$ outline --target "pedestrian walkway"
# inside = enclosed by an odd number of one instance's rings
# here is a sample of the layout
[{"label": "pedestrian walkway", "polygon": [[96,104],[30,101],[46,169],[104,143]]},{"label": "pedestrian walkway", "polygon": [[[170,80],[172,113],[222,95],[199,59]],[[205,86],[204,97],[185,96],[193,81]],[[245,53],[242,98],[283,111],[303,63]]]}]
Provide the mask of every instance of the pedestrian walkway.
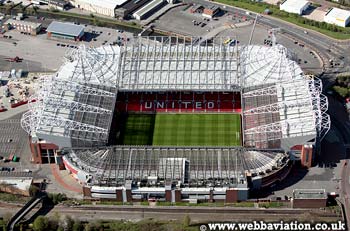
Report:
[{"label": "pedestrian walkway", "polygon": [[67,171],[61,171],[59,170],[57,165],[55,164],[51,164],[50,166],[52,174],[57,182],[63,187],[67,190],[72,191],[79,193],[82,193],[82,188],[77,181],[73,179]]}]

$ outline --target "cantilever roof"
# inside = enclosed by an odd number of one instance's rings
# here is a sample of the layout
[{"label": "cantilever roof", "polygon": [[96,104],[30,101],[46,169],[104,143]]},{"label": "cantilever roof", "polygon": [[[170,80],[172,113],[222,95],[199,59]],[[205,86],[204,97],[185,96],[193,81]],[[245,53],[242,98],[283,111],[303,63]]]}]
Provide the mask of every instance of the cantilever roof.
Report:
[{"label": "cantilever roof", "polygon": [[[60,69],[51,83],[47,84],[48,88],[38,92],[44,103],[41,107],[31,107],[29,112],[25,114],[22,125],[28,133],[39,130],[51,131],[50,127],[61,127],[63,136],[69,137],[77,133],[73,130],[83,131],[92,134],[102,134],[104,141],[108,134],[108,126],[113,109],[105,105],[105,99],[110,98],[112,105],[116,95],[114,89],[120,90],[157,91],[171,90],[176,91],[186,90],[199,91],[235,91],[245,89],[244,98],[265,96],[257,101],[261,105],[252,105],[252,108],[246,108],[244,114],[258,115],[269,113],[278,116],[270,120],[259,120],[263,123],[245,128],[245,134],[256,136],[260,134],[274,134],[266,140],[287,139],[307,136],[308,140],[315,138],[318,131],[324,135],[329,129],[329,117],[326,113],[328,103],[326,98],[322,94],[322,83],[304,75],[300,67],[291,59],[286,49],[280,45],[271,47],[254,45],[244,46],[226,46],[221,42],[217,44],[196,44],[194,39],[190,42],[175,40],[168,37],[161,37],[160,41],[153,37],[149,38],[136,38],[124,46],[108,46],[96,48],[87,48],[83,46],[73,52],[70,58]],[[85,115],[81,115],[81,111],[88,114],[97,114],[96,120],[89,121]],[[107,117],[99,124],[99,119],[105,113]],[[266,101],[266,96],[270,95],[276,98]],[[61,86],[62,91],[56,93],[57,86]],[[96,136],[92,137],[88,136],[90,140],[99,140]],[[258,87],[257,92],[248,89]],[[82,94],[81,89],[88,93]],[[81,137],[78,133],[75,137]],[[299,144],[304,141],[300,139]]]},{"label": "cantilever roof", "polygon": [[47,29],[48,32],[54,33],[67,35],[72,36],[76,36],[74,37],[81,35],[81,34],[84,30],[84,27],[80,25],[70,24],[72,23],[66,23],[55,21],[53,21],[49,26]]},{"label": "cantilever roof", "polygon": [[[93,175],[95,183],[102,185],[119,186],[124,185],[127,178],[137,182],[146,179],[150,176],[166,180],[179,180],[185,177],[186,171],[193,185],[201,184],[201,181],[210,178],[215,182],[220,179],[224,179],[222,183],[229,182],[236,185],[240,181],[240,177],[247,171],[251,173],[255,176],[262,172],[268,172],[273,169],[277,169],[284,165],[286,160],[285,155],[279,152],[271,151],[257,151],[231,147],[218,149],[216,148],[181,148],[153,147],[145,146],[141,147],[133,146],[112,146],[105,148],[95,148],[97,149],[86,148],[69,150],[69,154],[64,156],[65,162]],[[189,168],[185,169],[182,160],[188,160]],[[168,161],[171,159],[175,159],[180,161]]]}]

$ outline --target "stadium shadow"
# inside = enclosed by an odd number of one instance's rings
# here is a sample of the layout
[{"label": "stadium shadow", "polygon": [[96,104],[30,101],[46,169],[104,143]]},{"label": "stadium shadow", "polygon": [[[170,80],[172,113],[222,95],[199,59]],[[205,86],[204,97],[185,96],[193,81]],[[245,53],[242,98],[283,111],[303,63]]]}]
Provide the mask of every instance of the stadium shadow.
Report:
[{"label": "stadium shadow", "polygon": [[307,175],[308,171],[309,170],[300,166],[300,163],[298,163],[293,165],[291,170],[287,177],[283,180],[282,181],[278,181],[270,186],[264,189],[261,189],[254,191],[251,192],[250,197],[258,199],[259,198],[265,198],[269,196],[274,195],[274,191],[279,191],[289,187],[295,184],[300,181]]},{"label": "stadium shadow", "polygon": [[[122,112],[120,113],[116,113],[112,121],[111,130],[109,138],[109,145],[153,145],[153,137],[156,115],[157,114],[151,113],[136,113]],[[135,117],[134,114],[138,114],[140,116]]]}]

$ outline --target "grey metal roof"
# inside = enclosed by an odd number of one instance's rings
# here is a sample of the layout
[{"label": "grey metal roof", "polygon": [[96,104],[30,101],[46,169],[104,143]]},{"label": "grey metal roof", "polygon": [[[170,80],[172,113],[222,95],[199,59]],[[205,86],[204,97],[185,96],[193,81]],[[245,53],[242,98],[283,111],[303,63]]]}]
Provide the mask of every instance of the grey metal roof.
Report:
[{"label": "grey metal roof", "polygon": [[73,36],[79,36],[84,29],[84,27],[80,25],[77,25],[69,23],[64,23],[56,21],[54,21],[48,26],[47,31],[49,32],[63,34]]},{"label": "grey metal roof", "polygon": [[325,189],[294,189],[293,191],[293,195],[294,199],[326,199],[327,197],[327,193],[326,195]]}]

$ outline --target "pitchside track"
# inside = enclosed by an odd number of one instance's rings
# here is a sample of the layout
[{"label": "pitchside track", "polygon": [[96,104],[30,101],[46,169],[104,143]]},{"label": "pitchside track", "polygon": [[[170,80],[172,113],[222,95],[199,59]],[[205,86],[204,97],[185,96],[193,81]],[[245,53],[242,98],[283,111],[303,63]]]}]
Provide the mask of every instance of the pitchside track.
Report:
[{"label": "pitchside track", "polygon": [[208,114],[202,113],[204,114],[129,114],[125,121],[125,125],[120,138],[122,142],[117,143],[128,145],[148,145],[171,146],[241,146],[240,129],[240,114]]}]

